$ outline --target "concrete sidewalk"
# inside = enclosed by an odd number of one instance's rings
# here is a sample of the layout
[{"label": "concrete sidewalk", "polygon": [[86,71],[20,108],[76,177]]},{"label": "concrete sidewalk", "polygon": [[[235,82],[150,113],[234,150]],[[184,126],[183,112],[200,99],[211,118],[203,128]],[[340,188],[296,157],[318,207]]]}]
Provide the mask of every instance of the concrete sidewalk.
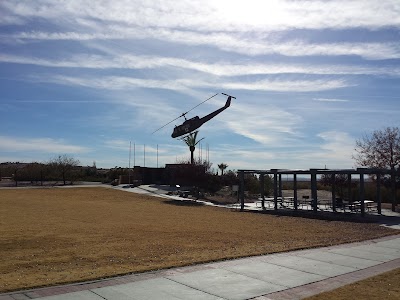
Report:
[{"label": "concrete sidewalk", "polygon": [[199,265],[124,276],[110,279],[10,293],[6,294],[0,294],[0,300],[30,299],[39,298],[46,300],[62,300],[79,299],[88,300],[121,299],[293,299],[299,299],[329,290],[400,267],[400,236],[393,236],[369,241],[336,246],[260,256]]}]

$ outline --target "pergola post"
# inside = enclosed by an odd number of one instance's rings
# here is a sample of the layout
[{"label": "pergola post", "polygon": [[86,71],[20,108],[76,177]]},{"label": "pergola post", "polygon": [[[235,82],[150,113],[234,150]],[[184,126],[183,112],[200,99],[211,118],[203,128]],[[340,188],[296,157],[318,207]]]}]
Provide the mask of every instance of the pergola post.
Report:
[{"label": "pergola post", "polygon": [[311,174],[311,185],[312,201],[313,211],[316,212],[317,212],[318,207],[317,194],[317,170],[313,169],[310,170]]},{"label": "pergola post", "polygon": [[274,209],[276,210],[278,209],[277,205],[278,191],[278,177],[277,170],[273,170],[274,178]]},{"label": "pergola post", "polygon": [[278,196],[281,197],[282,197],[282,174],[279,174],[279,189]]},{"label": "pergola post", "polygon": [[364,170],[362,169],[358,169],[358,170],[360,177],[360,181],[359,194],[361,205],[361,216],[364,217],[365,215],[365,205],[364,201],[365,195],[364,176]]},{"label": "pergola post", "polygon": [[240,210],[243,211],[244,209],[244,178],[244,171],[239,171],[239,174],[240,188],[239,187],[240,195],[241,207]]},{"label": "pergola post", "polygon": [[336,212],[336,175],[334,172],[332,175],[332,208],[333,212]]},{"label": "pergola post", "polygon": [[297,191],[297,175],[295,172],[293,175],[293,183],[294,199],[294,209],[297,210],[298,208],[298,200],[297,196],[298,198]]},{"label": "pergola post", "polygon": [[260,184],[260,189],[262,201],[262,210],[265,210],[265,197],[264,193],[265,195],[264,184],[264,173],[260,173],[260,178],[259,176]]},{"label": "pergola post", "polygon": [[394,167],[392,167],[391,172],[391,185],[392,203],[392,211],[395,212],[396,210],[397,199],[396,198],[396,173]]},{"label": "pergola post", "polygon": [[377,202],[378,214],[381,214],[381,174],[379,173],[376,174],[377,186],[377,192],[376,196],[377,198]]},{"label": "pergola post", "polygon": [[352,177],[351,173],[348,173],[348,199],[349,203],[352,202]]}]

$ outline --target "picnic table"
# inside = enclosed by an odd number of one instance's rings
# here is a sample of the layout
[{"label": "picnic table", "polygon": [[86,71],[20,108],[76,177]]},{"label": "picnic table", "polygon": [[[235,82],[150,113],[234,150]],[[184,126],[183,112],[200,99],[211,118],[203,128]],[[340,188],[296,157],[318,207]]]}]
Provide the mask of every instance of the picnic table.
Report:
[{"label": "picnic table", "polygon": [[[377,203],[371,200],[364,200],[364,206],[366,211],[378,210],[377,209]],[[361,211],[361,201],[355,201],[352,203],[348,204],[349,208],[353,211]]]},{"label": "picnic table", "polygon": [[[270,205],[274,206],[275,200],[275,198],[271,197],[265,197],[264,200],[264,204],[270,207]],[[283,203],[283,197],[277,197],[277,202],[281,207],[285,207]],[[256,200],[256,207],[262,207],[262,202],[263,198],[259,197],[257,202]]]}]

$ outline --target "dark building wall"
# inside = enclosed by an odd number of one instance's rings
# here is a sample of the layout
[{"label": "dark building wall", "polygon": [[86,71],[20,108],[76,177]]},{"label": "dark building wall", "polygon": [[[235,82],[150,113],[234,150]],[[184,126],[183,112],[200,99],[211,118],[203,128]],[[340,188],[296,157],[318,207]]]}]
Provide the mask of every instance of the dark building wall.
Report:
[{"label": "dark building wall", "polygon": [[136,166],[133,168],[131,175],[133,178],[133,180],[141,180],[142,184],[165,184],[164,179],[165,168],[152,168]]},{"label": "dark building wall", "polygon": [[166,180],[170,185],[174,185],[178,184],[182,186],[193,186],[198,185],[199,181],[204,177],[205,171],[205,167],[196,165],[184,164],[167,164],[165,170],[165,176]]},{"label": "dark building wall", "polygon": [[[142,185],[143,184],[163,184],[174,185],[178,184],[182,186],[191,186],[196,185],[205,173],[205,169],[203,166],[199,166],[187,164],[167,164],[165,168],[152,168],[136,166],[131,171],[130,179],[132,184],[140,181]],[[120,177],[119,184],[128,184],[129,180],[129,175],[124,175]]]}]

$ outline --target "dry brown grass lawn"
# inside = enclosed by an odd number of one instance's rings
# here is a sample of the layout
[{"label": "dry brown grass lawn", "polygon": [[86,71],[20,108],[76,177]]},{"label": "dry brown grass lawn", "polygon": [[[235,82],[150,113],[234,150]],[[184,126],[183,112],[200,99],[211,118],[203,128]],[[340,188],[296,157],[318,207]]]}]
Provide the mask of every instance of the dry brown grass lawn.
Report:
[{"label": "dry brown grass lawn", "polygon": [[400,299],[400,269],[395,269],[395,270],[388,272],[351,284],[342,287],[331,291],[322,293],[312,297],[307,298],[307,300],[340,300],[357,299],[396,300]]},{"label": "dry brown grass lawn", "polygon": [[80,281],[116,275],[229,258],[270,253],[310,247],[322,246],[363,240],[398,233],[396,231],[373,224],[364,224],[317,220],[231,211],[226,209],[191,205],[177,205],[185,203],[104,188],[49,188],[45,189],[0,189],[0,292],[53,284]]}]

